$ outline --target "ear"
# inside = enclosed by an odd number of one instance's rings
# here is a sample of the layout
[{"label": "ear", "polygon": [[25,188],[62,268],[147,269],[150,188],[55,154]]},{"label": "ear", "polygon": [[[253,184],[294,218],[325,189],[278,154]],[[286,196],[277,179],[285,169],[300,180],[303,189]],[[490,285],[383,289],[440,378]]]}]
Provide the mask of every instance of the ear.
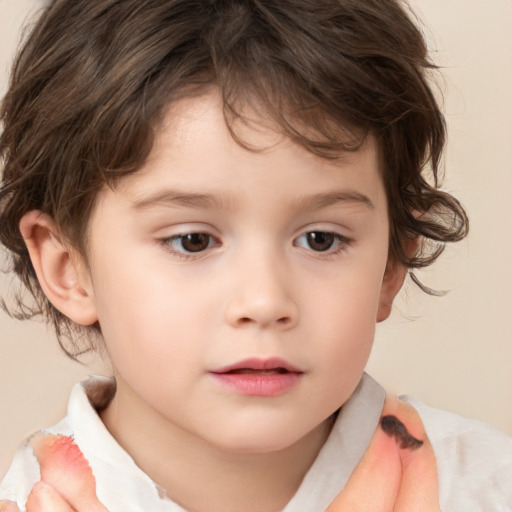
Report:
[{"label": "ear", "polygon": [[40,285],[47,298],[60,312],[75,322],[82,325],[90,325],[96,322],[97,318],[92,285],[89,273],[82,257],[73,249],[66,247],[59,235],[58,230],[51,217],[38,211],[30,211],[22,217],[19,227],[27,248]]},{"label": "ear", "polygon": [[381,290],[377,315],[377,322],[381,322],[387,319],[391,313],[393,303],[396,296],[400,290],[404,282],[407,270],[405,266],[401,263],[388,260],[388,261],[384,275]]},{"label": "ear", "polygon": [[[407,269],[402,263],[388,259],[383,279],[379,304],[377,315],[377,322],[381,322],[387,319],[391,313],[394,300],[403,285],[407,273]],[[406,239],[403,243],[406,254],[410,256],[416,254],[420,244],[420,239],[417,237],[410,239]]]}]

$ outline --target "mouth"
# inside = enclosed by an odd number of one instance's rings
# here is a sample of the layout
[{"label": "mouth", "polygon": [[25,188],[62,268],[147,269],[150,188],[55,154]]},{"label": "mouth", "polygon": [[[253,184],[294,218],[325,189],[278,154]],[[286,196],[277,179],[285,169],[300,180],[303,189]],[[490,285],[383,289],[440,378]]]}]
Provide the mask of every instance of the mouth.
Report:
[{"label": "mouth", "polygon": [[255,375],[273,375],[280,374],[293,373],[285,368],[279,367],[275,368],[266,370],[260,370],[252,368],[243,368],[230,370],[225,374],[232,374]]},{"label": "mouth", "polygon": [[296,367],[281,359],[272,358],[270,359],[249,359],[224,367],[213,370],[210,373],[222,386],[243,395],[269,397],[280,395],[290,390],[298,384],[304,375],[304,371]]},{"label": "mouth", "polygon": [[263,359],[254,358],[241,361],[234,364],[212,370],[211,373],[220,374],[264,374],[277,374],[296,373],[303,374],[303,370],[295,366],[280,358],[275,358]]}]

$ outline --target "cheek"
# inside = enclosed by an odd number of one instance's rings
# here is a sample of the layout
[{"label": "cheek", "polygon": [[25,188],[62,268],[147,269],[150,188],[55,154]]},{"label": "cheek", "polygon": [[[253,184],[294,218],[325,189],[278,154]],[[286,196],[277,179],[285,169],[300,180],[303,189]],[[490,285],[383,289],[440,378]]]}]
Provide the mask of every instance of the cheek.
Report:
[{"label": "cheek", "polygon": [[372,349],[374,333],[374,328],[368,326],[368,322],[364,322],[357,325],[352,316],[351,325],[347,327],[345,322],[338,323],[339,331],[330,337],[331,342],[324,352],[324,360],[318,366],[321,373],[322,384],[318,388],[322,390],[329,390],[329,393],[322,393],[322,399],[329,412],[333,412],[343,405],[349,398],[360,381]]},{"label": "cheek", "polygon": [[[153,368],[169,368],[176,360],[185,362],[193,357],[194,353],[201,350],[202,333],[208,328],[206,316],[212,306],[211,293],[197,293],[194,286],[188,286],[187,280],[171,276],[162,269],[155,268],[153,263],[153,272],[147,272],[143,263],[139,259],[139,265],[131,267],[121,265],[97,277],[96,300],[99,321],[104,339],[113,364],[118,367],[134,367],[151,372]],[[122,269],[129,268],[129,272]]]},{"label": "cheek", "polygon": [[309,294],[308,302],[312,307],[315,315],[322,320],[325,329],[330,329],[333,335],[337,333],[345,338],[364,339],[373,338],[382,285],[382,277],[384,273],[384,265],[374,266],[359,264],[335,271],[316,286],[310,287],[309,291],[303,289],[303,294]]},{"label": "cheek", "polygon": [[330,386],[334,386],[339,390],[353,389],[357,384],[367,362],[373,344],[380,293],[381,276],[379,270],[371,272],[351,272],[343,273],[333,279],[329,295],[318,296],[313,299],[314,310],[310,313],[311,317],[315,317],[316,332],[313,343],[317,350],[312,353],[323,354],[323,365],[325,374],[331,381]]},{"label": "cheek", "polygon": [[367,362],[373,343],[375,332],[375,308],[362,308],[353,307],[329,313],[332,318],[323,316],[324,321],[330,325],[324,332],[322,337],[318,336],[318,349],[328,356],[325,361],[327,372],[343,376],[355,375],[361,372]]}]

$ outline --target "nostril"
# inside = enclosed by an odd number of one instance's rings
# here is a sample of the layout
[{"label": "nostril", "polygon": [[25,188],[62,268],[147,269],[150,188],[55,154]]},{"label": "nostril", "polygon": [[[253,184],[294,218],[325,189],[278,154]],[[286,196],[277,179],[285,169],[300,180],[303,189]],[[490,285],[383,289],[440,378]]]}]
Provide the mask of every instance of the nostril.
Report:
[{"label": "nostril", "polygon": [[[239,326],[247,326],[254,323],[258,323],[255,320],[249,317],[240,317],[237,322]],[[279,325],[286,326],[290,324],[292,319],[288,316],[284,316],[286,317],[282,317],[275,320],[275,323]]]}]

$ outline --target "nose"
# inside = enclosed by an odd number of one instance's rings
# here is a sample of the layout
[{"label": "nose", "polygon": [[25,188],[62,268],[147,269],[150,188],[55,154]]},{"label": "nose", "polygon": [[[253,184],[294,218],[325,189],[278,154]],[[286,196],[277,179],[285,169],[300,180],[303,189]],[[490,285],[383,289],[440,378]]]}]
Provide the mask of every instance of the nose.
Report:
[{"label": "nose", "polygon": [[227,322],[234,327],[252,327],[286,330],[295,326],[298,320],[298,307],[292,291],[293,280],[286,266],[282,263],[270,258],[260,257],[234,263],[233,274],[233,292],[227,305],[225,313]]}]

